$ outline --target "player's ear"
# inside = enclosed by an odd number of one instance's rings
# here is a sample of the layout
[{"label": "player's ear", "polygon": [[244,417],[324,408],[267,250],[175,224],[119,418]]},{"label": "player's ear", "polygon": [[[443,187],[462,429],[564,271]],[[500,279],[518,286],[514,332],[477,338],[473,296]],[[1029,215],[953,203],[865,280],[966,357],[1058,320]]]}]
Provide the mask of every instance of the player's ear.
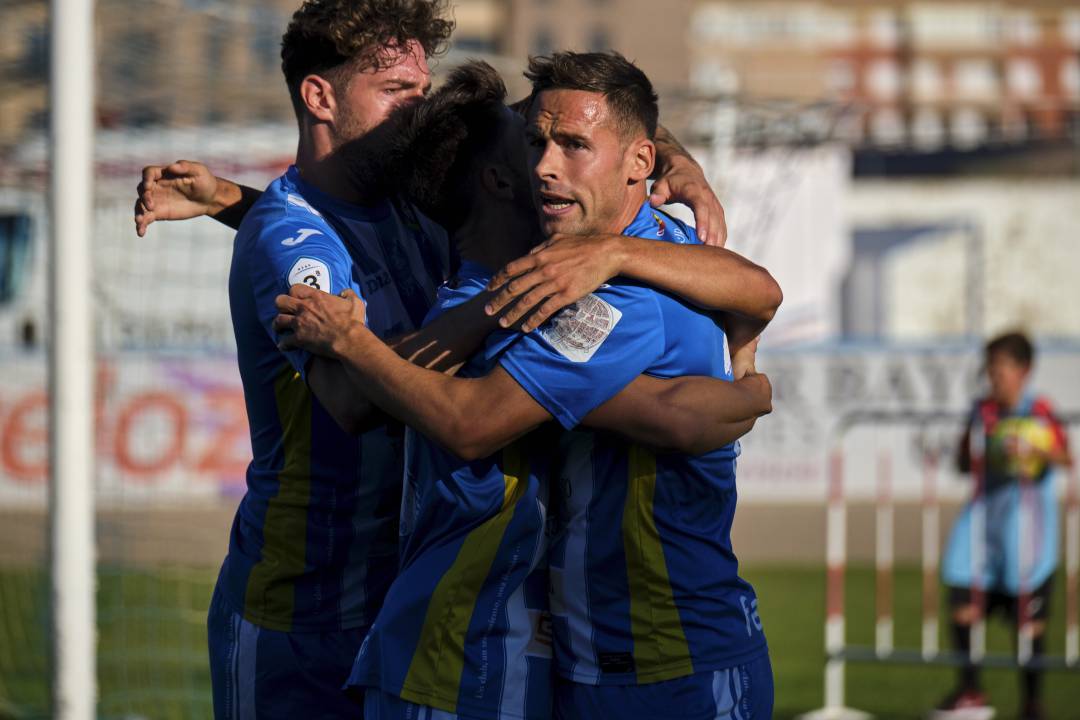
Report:
[{"label": "player's ear", "polygon": [[481,176],[482,185],[487,193],[498,199],[508,201],[514,199],[513,185],[508,167],[501,164],[489,164],[484,167]]},{"label": "player's ear", "polygon": [[317,120],[323,122],[334,122],[337,108],[336,96],[333,86],[327,79],[315,74],[310,74],[301,81],[300,90],[300,97],[308,112]]},{"label": "player's ear", "polygon": [[651,176],[655,167],[656,159],[656,146],[651,140],[641,139],[632,143],[628,149],[629,166],[628,171],[630,182],[643,182]]}]

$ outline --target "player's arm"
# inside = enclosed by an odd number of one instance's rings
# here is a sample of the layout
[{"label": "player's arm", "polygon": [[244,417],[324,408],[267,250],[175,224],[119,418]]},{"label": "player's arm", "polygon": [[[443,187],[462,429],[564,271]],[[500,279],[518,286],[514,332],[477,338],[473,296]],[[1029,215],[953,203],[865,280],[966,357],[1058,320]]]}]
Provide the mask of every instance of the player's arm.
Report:
[{"label": "player's arm", "polygon": [[[409,362],[379,340],[356,317],[344,333],[337,333],[329,346],[315,346],[303,325],[285,344],[304,341],[309,350],[331,352],[357,386],[362,388],[373,403],[467,461],[488,456],[553,417],[500,366],[482,378],[461,379],[422,368]],[[749,431],[757,417],[768,411],[770,391],[765,376],[753,374],[735,384],[709,378],[683,378],[664,380],[642,376],[584,419],[586,425],[617,432],[633,440],[661,449],[700,454],[722,447]]]},{"label": "player's arm", "polygon": [[306,373],[307,385],[323,407],[342,430],[349,434],[358,435],[386,423],[386,418],[364,393],[355,388],[343,364],[337,360],[314,355],[308,362]]},{"label": "player's arm", "polygon": [[709,185],[701,167],[669,130],[659,125],[655,138],[656,156],[655,181],[651,190],[650,203],[654,208],[669,203],[684,203],[693,209],[697,232],[702,242],[709,246],[724,247],[727,237],[727,227],[724,209]]},{"label": "player's arm", "polygon": [[214,176],[203,163],[181,160],[166,166],[148,166],[143,169],[141,181],[137,188],[134,218],[138,235],[144,236],[149,225],[158,220],[183,220],[203,216],[211,217],[236,230],[250,208],[261,195],[261,191]]},{"label": "player's arm", "polygon": [[660,450],[699,455],[718,449],[733,442],[749,432],[759,417],[771,412],[771,386],[765,374],[751,373],[734,382],[704,377],[684,377],[669,379],[640,376],[617,395],[586,416],[584,425],[617,433],[634,441]]},{"label": "player's arm", "polygon": [[[349,433],[359,433],[382,424],[387,420],[370,394],[371,386],[333,352],[334,343],[349,332],[351,326],[364,323],[363,301],[350,289],[336,297],[302,284],[292,285],[289,295],[279,295],[275,300],[277,315],[271,325],[281,351],[288,353],[302,349],[313,353],[308,365],[307,378],[309,386],[338,424]],[[495,321],[484,313],[485,294],[449,310],[421,329],[389,341],[388,348],[404,360],[426,369],[453,374],[483,342],[486,337],[495,327]],[[352,361],[359,363],[363,360],[355,356]]]},{"label": "player's arm", "polygon": [[[652,294],[641,293],[621,299],[618,309],[624,321],[596,327],[595,340],[586,357],[575,361],[574,351],[557,341],[554,346],[536,333],[523,334],[500,355],[499,365],[483,378],[461,379],[410,364],[372,335],[363,324],[364,305],[356,298],[349,298],[354,320],[327,334],[314,329],[317,324],[305,321],[306,311],[292,314],[295,319],[287,321],[292,332],[281,341],[339,359],[372,401],[383,410],[421,432],[464,459],[483,458],[554,416],[565,427],[577,426],[588,413],[620,392],[663,352],[663,336],[658,307]],[[296,303],[307,304],[307,299],[292,298]]]},{"label": "player's arm", "polygon": [[[312,293],[323,297],[357,288],[352,278],[352,262],[344,246],[323,234],[314,235],[300,246],[281,244],[282,239],[294,236],[301,227],[289,219],[274,224],[248,229],[251,235],[242,234],[237,243],[243,248],[243,262],[238,264],[236,271],[246,273],[245,284],[249,285],[258,322],[271,340],[276,343],[279,339],[274,324],[277,313],[275,301],[277,296],[296,282],[310,283],[304,286]],[[302,379],[327,412],[345,432],[357,434],[385,421],[365,396],[353,390],[339,362],[312,354],[300,348],[282,349],[283,358]]]},{"label": "player's arm", "polygon": [[[352,386],[363,389],[370,401],[392,416],[422,433],[464,460],[473,460],[487,456],[551,418],[550,414],[522,389],[506,371],[498,367],[483,378],[459,378],[412,364],[379,339],[360,322],[352,322],[345,333],[337,333],[329,347],[322,348],[339,361],[353,381]],[[305,328],[301,325],[283,343],[308,343]],[[356,302],[353,307],[362,313],[362,305]]]},{"label": "player's arm", "polygon": [[614,277],[623,276],[672,293],[704,309],[725,312],[736,318],[743,318],[747,326],[742,333],[747,341],[758,335],[772,318],[782,301],[782,291],[768,270],[725,248],[679,244],[618,235],[584,236],[558,235],[541,244],[529,254],[512,262],[493,277],[488,289],[497,291],[488,308],[491,314],[502,314],[502,323],[508,326],[525,318],[521,329],[528,331],[539,326],[558,310],[580,299]]},{"label": "player's arm", "polygon": [[[452,374],[479,348],[489,333],[497,328],[497,320],[487,315],[483,309],[489,295],[482,293],[474,298],[443,313],[420,329],[388,340],[386,344],[402,358],[420,367]],[[280,338],[279,347],[287,351],[301,345],[290,341],[290,335],[295,339],[303,339],[303,348],[324,357],[334,357],[333,345],[340,335],[347,333],[351,325],[364,320],[362,300],[350,289],[336,297],[302,284],[291,286],[288,295],[280,295],[274,300],[278,315],[273,322],[273,328]]]}]

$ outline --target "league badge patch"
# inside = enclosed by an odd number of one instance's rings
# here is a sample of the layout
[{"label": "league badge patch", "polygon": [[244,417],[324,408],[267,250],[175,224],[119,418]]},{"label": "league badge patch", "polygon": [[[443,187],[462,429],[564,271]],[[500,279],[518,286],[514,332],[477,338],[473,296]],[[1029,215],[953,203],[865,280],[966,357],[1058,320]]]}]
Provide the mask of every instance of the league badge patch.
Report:
[{"label": "league badge patch", "polygon": [[294,264],[288,275],[288,285],[303,284],[324,292],[330,292],[332,287],[330,270],[326,264],[321,261],[310,258],[300,258]]},{"label": "league badge patch", "polygon": [[557,351],[572,362],[580,363],[589,361],[607,338],[622,317],[621,311],[595,295],[590,294],[581,300],[557,313],[548,324],[540,330],[542,337]]}]

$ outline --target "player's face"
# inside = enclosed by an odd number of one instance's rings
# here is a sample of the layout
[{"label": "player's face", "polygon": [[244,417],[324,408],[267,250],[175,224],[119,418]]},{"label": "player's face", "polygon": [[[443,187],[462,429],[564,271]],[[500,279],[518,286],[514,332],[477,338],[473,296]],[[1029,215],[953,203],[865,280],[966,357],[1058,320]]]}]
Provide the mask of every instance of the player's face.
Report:
[{"label": "player's face", "polygon": [[340,146],[361,137],[386,120],[393,111],[405,104],[423,98],[431,89],[431,74],[423,47],[416,41],[411,41],[403,48],[386,48],[387,62],[383,63],[385,67],[358,72],[351,76],[337,98],[338,110],[335,126],[335,146]]},{"label": "player's face", "polygon": [[544,235],[550,236],[556,233],[583,234],[621,231],[622,227],[613,227],[622,216],[627,194],[627,143],[621,134],[602,94],[576,90],[548,90],[540,93],[532,104],[527,130],[533,195]]},{"label": "player's face", "polygon": [[987,373],[990,384],[991,396],[998,403],[1007,405],[1016,402],[1020,397],[1030,369],[1007,353],[996,352],[989,357],[987,363]]}]

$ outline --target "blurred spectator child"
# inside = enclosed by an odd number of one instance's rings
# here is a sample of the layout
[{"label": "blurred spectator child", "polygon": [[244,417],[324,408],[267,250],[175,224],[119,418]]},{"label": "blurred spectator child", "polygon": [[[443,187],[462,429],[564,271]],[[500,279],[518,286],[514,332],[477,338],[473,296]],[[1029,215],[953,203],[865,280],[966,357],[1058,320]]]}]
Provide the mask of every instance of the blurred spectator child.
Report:
[{"label": "blurred spectator child", "polygon": [[[971,646],[971,629],[982,611],[988,616],[999,613],[1018,627],[1022,612],[1031,625],[1033,659],[1042,656],[1053,574],[1058,562],[1059,510],[1054,479],[1056,469],[1071,464],[1065,432],[1046,398],[1030,393],[1026,386],[1034,360],[1033,345],[1024,334],[1013,332],[995,338],[986,345],[985,356],[989,393],[975,402],[959,446],[958,463],[961,472],[971,474],[974,481],[973,498],[962,509],[952,529],[942,566],[943,581],[949,591],[954,649],[968,656]],[[994,712],[980,686],[978,668],[969,662],[961,668],[957,689],[931,714],[936,720],[990,718]],[[1043,718],[1040,707],[1041,670],[1027,667],[1021,671],[1021,719]],[[985,526],[985,543],[972,542],[972,521]],[[1021,520],[1022,502],[1031,519]]]}]

